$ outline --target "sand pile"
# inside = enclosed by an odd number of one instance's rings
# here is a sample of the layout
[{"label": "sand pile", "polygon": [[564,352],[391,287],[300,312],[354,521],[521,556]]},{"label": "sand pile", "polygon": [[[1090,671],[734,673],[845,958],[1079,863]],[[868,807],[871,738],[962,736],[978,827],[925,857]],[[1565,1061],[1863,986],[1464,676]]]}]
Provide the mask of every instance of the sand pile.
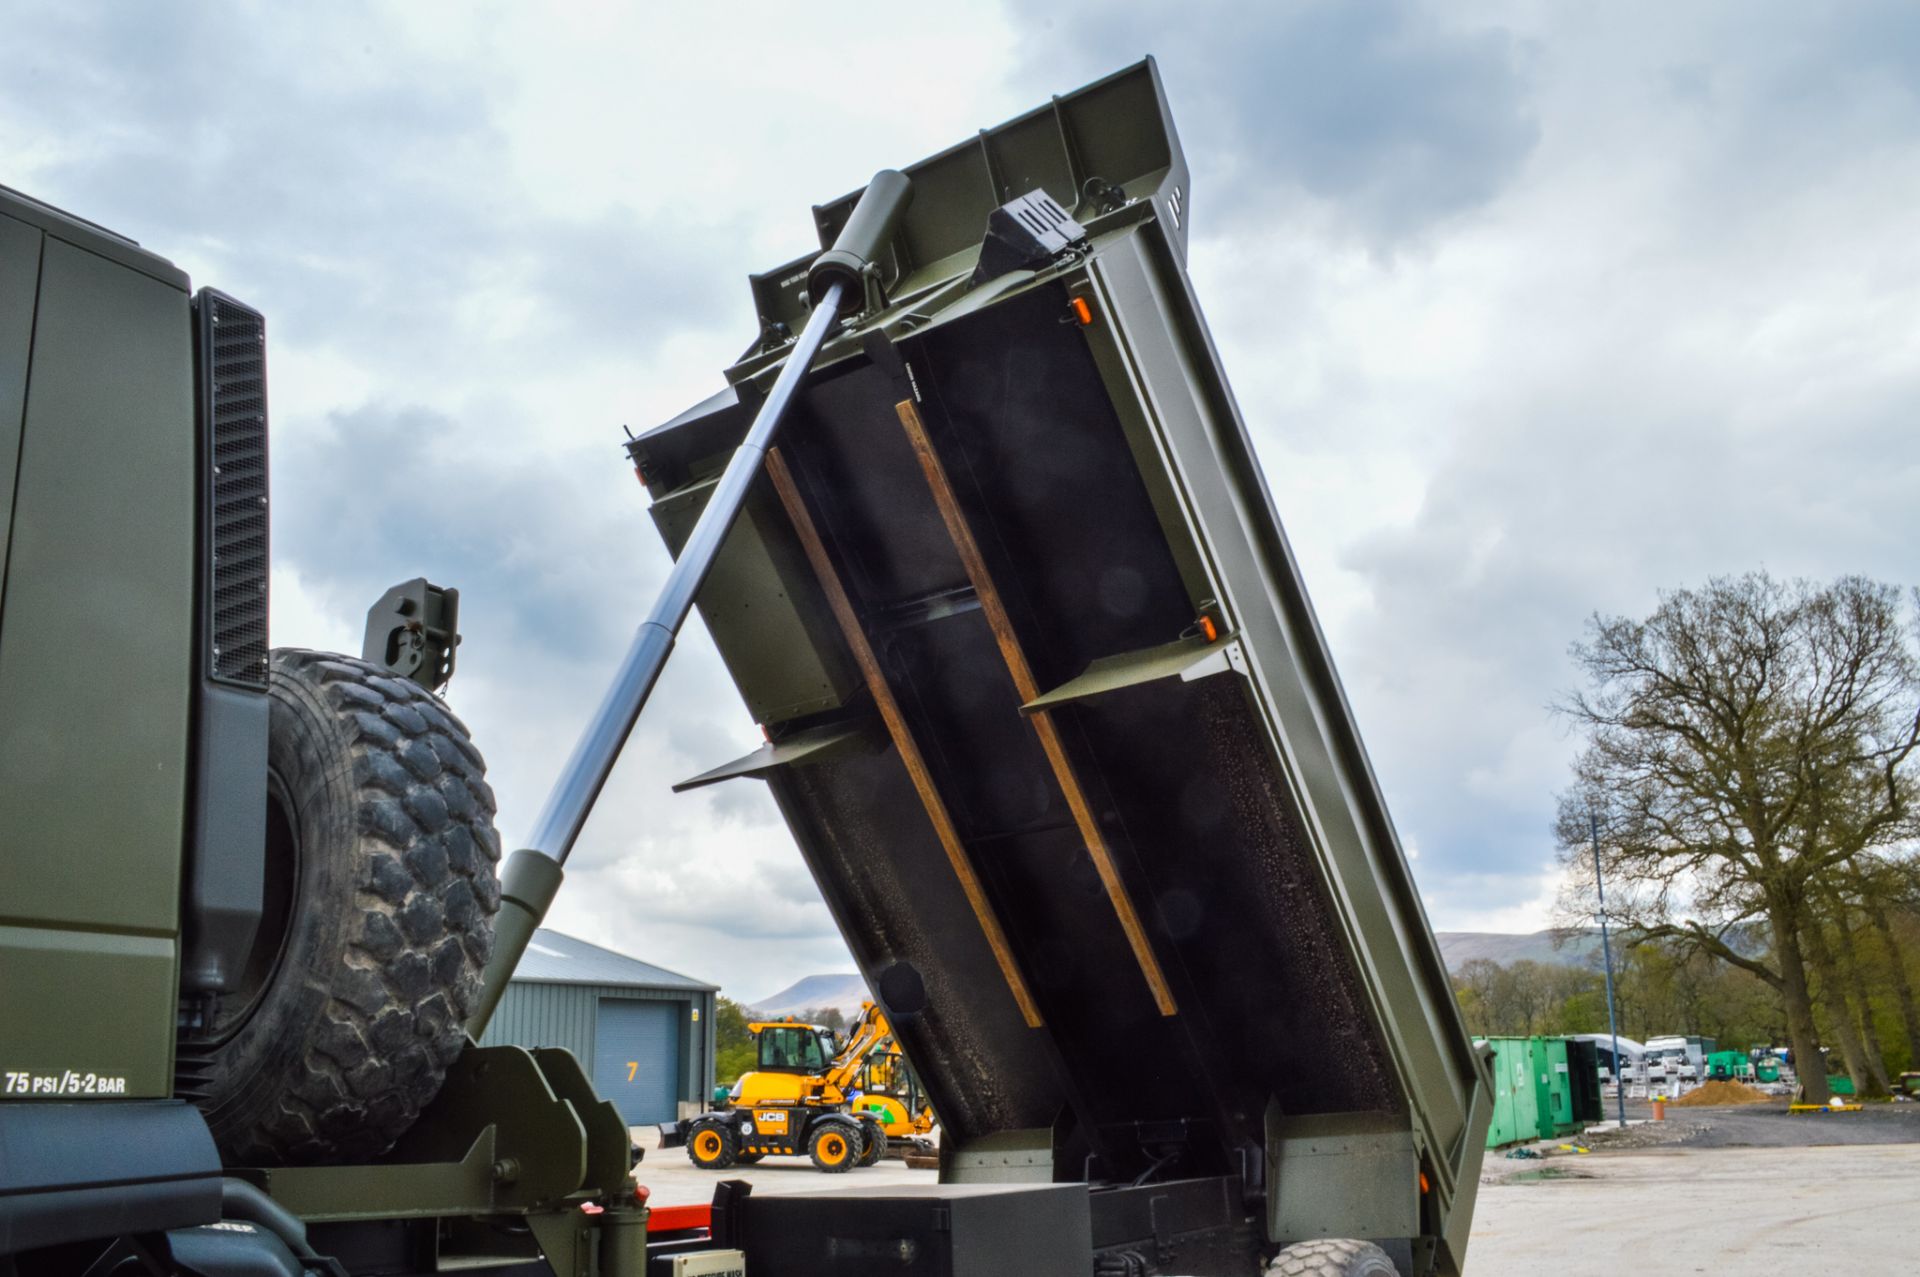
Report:
[{"label": "sand pile", "polygon": [[1773,1097],[1755,1088],[1736,1081],[1712,1080],[1689,1092],[1681,1098],[1670,1102],[1673,1106],[1688,1107],[1728,1106],[1771,1102]]}]

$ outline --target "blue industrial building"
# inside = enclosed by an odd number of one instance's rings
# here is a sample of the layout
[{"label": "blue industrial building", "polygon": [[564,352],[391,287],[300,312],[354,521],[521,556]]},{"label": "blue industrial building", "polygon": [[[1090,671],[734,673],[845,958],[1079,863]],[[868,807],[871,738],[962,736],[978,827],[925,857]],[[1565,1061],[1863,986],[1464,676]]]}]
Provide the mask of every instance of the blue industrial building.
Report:
[{"label": "blue industrial building", "polygon": [[576,1054],[602,1096],[615,1102],[630,1126],[673,1120],[684,1112],[698,1111],[714,1085],[714,986],[552,930],[538,929],[482,1040],[482,1044],[565,1048]]}]

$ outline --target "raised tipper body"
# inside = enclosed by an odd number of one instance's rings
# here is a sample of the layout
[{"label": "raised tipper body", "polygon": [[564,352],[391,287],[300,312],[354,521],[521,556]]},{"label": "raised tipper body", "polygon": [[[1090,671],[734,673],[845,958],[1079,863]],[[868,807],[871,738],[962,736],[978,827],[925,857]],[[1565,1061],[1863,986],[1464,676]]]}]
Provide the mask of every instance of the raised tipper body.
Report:
[{"label": "raised tipper body", "polygon": [[[1328,1235],[1377,1240],[1408,1273],[1460,1269],[1488,1114],[1487,1076],[1457,1013],[1444,967],[1185,267],[1193,193],[1156,70],[1149,60],[906,169],[913,199],[864,281],[866,309],[828,336],[697,602],[766,745],[684,783],[764,779],[941,1117],[943,1180],[1083,1181],[1115,1190],[1173,1180],[1227,1184],[1188,1223],[1224,1229],[1244,1204],[1269,1245]],[[804,257],[752,280],[760,338],[729,371],[727,390],[631,444],[659,528],[676,553],[809,315]],[[1125,1229],[1095,1191],[1095,1249],[1121,1246]],[[822,244],[831,244],[859,193],[814,209]]]}]

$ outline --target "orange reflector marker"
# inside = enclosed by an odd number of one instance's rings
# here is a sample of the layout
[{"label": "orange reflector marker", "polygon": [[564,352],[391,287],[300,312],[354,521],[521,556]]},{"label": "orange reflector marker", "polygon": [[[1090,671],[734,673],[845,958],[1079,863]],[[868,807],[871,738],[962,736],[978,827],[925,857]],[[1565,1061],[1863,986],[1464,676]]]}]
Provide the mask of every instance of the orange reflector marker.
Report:
[{"label": "orange reflector marker", "polygon": [[1218,634],[1218,628],[1214,620],[1210,617],[1203,615],[1197,621],[1199,631],[1206,641],[1210,643],[1216,641]]},{"label": "orange reflector marker", "polygon": [[1418,1178],[1420,1190],[1423,1194],[1430,1191],[1430,1183],[1428,1177],[1424,1172],[1420,1172]]},{"label": "orange reflector marker", "polygon": [[1090,326],[1093,321],[1093,314],[1087,298],[1075,296],[1070,301],[1070,307],[1079,324],[1083,326]]}]

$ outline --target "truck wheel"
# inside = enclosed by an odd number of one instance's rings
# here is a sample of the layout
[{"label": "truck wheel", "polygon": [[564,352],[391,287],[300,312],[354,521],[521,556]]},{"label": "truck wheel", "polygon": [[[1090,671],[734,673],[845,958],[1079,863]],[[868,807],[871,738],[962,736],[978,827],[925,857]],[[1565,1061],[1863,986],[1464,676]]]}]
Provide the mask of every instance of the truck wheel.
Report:
[{"label": "truck wheel", "polygon": [[1288,1245],[1270,1262],[1265,1270],[1268,1277],[1398,1277],[1398,1270],[1384,1251],[1370,1242],[1344,1239],[1321,1239]]},{"label": "truck wheel", "polygon": [[738,1159],[736,1134],[730,1126],[711,1122],[696,1126],[690,1133],[687,1143],[688,1155],[693,1164],[703,1169],[720,1170],[733,1166]]},{"label": "truck wheel", "polygon": [[869,1167],[877,1163],[886,1156],[889,1145],[888,1137],[884,1130],[875,1124],[865,1124],[864,1129],[866,1140],[857,1163],[860,1167]]},{"label": "truck wheel", "polygon": [[431,692],[366,661],[286,648],[274,652],[270,669],[266,910],[240,988],[223,997],[212,1023],[180,1043],[180,1092],[198,1102],[228,1164],[323,1163],[369,1158],[389,1149],[438,1091],[461,1046],[492,942],[500,896],[494,798],[466,728]]},{"label": "truck wheel", "polygon": [[808,1139],[808,1153],[815,1166],[822,1171],[830,1173],[841,1173],[849,1170],[857,1163],[859,1155],[856,1149],[857,1133],[840,1122],[828,1122],[817,1126]]}]

